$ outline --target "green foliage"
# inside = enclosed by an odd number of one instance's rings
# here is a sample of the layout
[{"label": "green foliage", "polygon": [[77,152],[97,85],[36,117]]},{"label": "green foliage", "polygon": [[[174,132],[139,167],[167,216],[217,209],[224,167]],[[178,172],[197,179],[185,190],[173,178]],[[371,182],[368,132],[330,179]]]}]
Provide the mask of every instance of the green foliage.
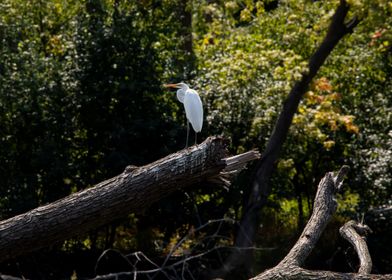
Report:
[{"label": "green foliage", "polygon": [[[54,56],[48,53],[49,43],[49,37],[57,35],[58,29],[47,14],[54,6],[31,2],[26,6],[22,1],[7,1],[2,4],[5,8],[1,17],[1,29],[2,39],[5,43],[1,45],[0,99],[1,107],[1,134],[0,138],[2,149],[0,157],[2,162],[1,173],[1,192],[5,194],[1,196],[2,212],[1,216],[24,211],[44,202],[69,193],[62,178],[70,177],[67,162],[69,157],[68,153],[72,144],[68,138],[72,128],[71,124],[73,113],[72,108],[67,99],[69,88],[73,87],[73,82],[69,80],[68,65],[60,61]],[[41,5],[39,9],[32,8]],[[55,191],[50,189],[56,187]]]},{"label": "green foliage", "polygon": [[[286,1],[270,11],[261,9],[269,2],[229,1],[223,5],[218,2],[200,4],[199,8],[209,19],[208,25],[201,19],[195,22],[196,29],[203,31],[198,34],[197,55],[204,58],[199,63],[199,74],[194,82],[204,92],[208,113],[207,121],[215,133],[222,133],[232,138],[232,148],[238,152],[254,147],[264,147],[284,98],[296,80],[306,71],[306,62],[324,36],[337,1],[326,3],[302,1]],[[384,147],[389,138],[390,124],[391,99],[387,93],[391,91],[390,79],[385,78],[391,74],[390,42],[391,38],[390,20],[391,8],[389,1],[352,1],[350,16],[358,16],[362,21],[353,34],[343,40],[329,58],[301,104],[296,116],[281,160],[294,162],[290,172],[279,163],[275,186],[281,190],[283,186],[287,186],[288,196],[293,195],[292,184],[302,187],[302,194],[322,176],[327,170],[336,169],[344,162],[356,167],[351,173],[359,176],[353,189],[360,193],[367,192],[366,198],[377,189],[387,189],[390,164],[381,164],[378,172],[364,164],[369,160],[362,158],[377,142]],[[380,180],[370,180],[382,172],[387,178]],[[379,197],[383,199],[390,197],[392,193],[382,192]],[[369,143],[369,134],[373,134],[374,141]],[[386,155],[385,149],[376,153]],[[384,186],[378,186],[382,180]]]},{"label": "green foliage", "polygon": [[[92,0],[81,3],[69,1],[33,1],[26,4],[22,1],[3,2],[0,31],[3,42],[1,46],[0,98],[1,108],[1,171],[1,216],[6,217],[29,209],[64,196],[73,191],[84,188],[120,172],[128,164],[143,164],[165,155],[177,147],[177,141],[181,138],[180,127],[175,120],[179,109],[172,97],[162,92],[160,86],[162,78],[168,75],[162,66],[168,59],[167,54],[161,54],[158,47],[164,31],[171,33],[152,20],[158,14],[162,18],[163,10],[169,6],[151,11],[149,4],[131,4],[124,1],[108,2],[97,0]],[[175,43],[165,43],[166,48],[174,48]]]}]

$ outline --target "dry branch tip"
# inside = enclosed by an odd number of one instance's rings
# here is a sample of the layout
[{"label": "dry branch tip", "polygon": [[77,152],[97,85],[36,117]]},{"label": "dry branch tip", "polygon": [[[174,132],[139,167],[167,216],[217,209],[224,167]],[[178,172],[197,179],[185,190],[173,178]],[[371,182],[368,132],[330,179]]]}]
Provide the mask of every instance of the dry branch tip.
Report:
[{"label": "dry branch tip", "polygon": [[342,187],[343,181],[349,170],[350,169],[349,166],[345,165],[343,165],[334,177],[335,187],[336,191],[340,191]]}]

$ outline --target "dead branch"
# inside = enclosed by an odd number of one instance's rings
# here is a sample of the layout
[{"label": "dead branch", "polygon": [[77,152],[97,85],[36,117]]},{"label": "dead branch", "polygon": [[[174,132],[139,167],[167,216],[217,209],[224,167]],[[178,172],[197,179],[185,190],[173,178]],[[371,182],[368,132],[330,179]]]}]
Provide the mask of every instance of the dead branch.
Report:
[{"label": "dead branch", "polygon": [[346,223],[341,227],[339,231],[342,237],[349,241],[354,248],[359,258],[360,262],[360,267],[358,273],[363,274],[367,274],[371,273],[372,267],[372,262],[370,254],[365,239],[366,235],[372,232],[368,226],[352,220]]},{"label": "dead branch", "polygon": [[226,166],[217,176],[211,177],[208,180],[208,182],[221,185],[228,187],[230,184],[232,179],[240,172],[245,168],[247,163],[255,160],[260,158],[261,156],[258,150],[252,150],[241,154],[223,159]]},{"label": "dead branch", "polygon": [[382,205],[370,209],[366,215],[369,219],[373,220],[380,223],[384,223],[389,220],[391,220],[392,214],[392,205]]},{"label": "dead branch", "polygon": [[337,206],[335,195],[340,188],[343,180],[343,176],[348,172],[348,166],[343,166],[336,177],[330,171],[320,181],[315,198],[313,212],[298,241],[287,255],[281,262],[282,265],[290,265],[301,266],[315,246],[315,245],[325,228],[333,214],[335,213]]},{"label": "dead branch", "polygon": [[348,235],[348,240],[353,243],[361,261],[361,268],[359,273],[342,273],[327,271],[313,271],[305,269],[301,267],[315,246],[319,238],[333,214],[335,213],[337,206],[335,195],[341,188],[344,175],[347,173],[348,167],[344,165],[336,175],[330,172],[326,174],[319,184],[314,203],[313,212],[309,220],[297,242],[283,260],[276,266],[256,276],[251,280],[286,279],[366,279],[392,279],[392,275],[381,275],[369,274],[371,269],[371,259],[365,242],[359,234],[364,234],[369,230],[364,226],[349,222],[343,228],[344,235]]},{"label": "dead branch", "polygon": [[[309,59],[308,66],[308,71],[303,73],[301,79],[295,83],[283,104],[283,107],[279,115],[262,157],[258,162],[256,168],[249,190],[249,194],[242,219],[240,229],[237,234],[235,246],[252,246],[255,240],[256,232],[259,227],[258,214],[260,210],[266,203],[271,189],[269,181],[272,174],[281,149],[287,137],[294,115],[303,96],[306,92],[312,79],[317,75],[318,71],[333,50],[343,37],[352,32],[359,22],[357,17],[346,20],[350,6],[345,0],[341,0],[332,18],[326,35],[320,45]],[[218,271],[212,272],[213,275],[219,276],[223,276],[239,265],[243,264],[249,268],[246,264],[251,264],[251,256],[234,254],[228,258],[224,266]]]},{"label": "dead branch", "polygon": [[227,157],[226,141],[219,137],[211,137],[202,143],[180,151],[150,164],[140,167],[134,167],[126,168],[122,174],[102,182],[91,188],[76,193],[47,205],[42,206],[25,213],[0,222],[0,261],[19,256],[70,238],[111,222],[132,213],[138,213],[143,211],[155,202],[167,196],[175,191],[210,178],[225,178],[226,170],[235,171],[244,167],[247,162],[257,158],[257,153],[253,151],[252,156],[248,154],[242,157]]}]

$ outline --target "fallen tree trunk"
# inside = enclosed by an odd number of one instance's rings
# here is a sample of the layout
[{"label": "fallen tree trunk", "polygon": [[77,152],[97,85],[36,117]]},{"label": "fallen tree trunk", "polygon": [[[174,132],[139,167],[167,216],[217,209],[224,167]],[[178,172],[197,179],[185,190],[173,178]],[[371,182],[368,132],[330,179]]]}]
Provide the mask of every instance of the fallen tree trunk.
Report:
[{"label": "fallen tree trunk", "polygon": [[370,230],[367,226],[351,221],[347,222],[340,230],[341,235],[353,245],[360,261],[360,265],[358,273],[344,273],[328,271],[307,270],[301,267],[315,246],[318,240],[332,216],[336,212],[337,204],[335,194],[341,190],[344,175],[347,173],[349,167],[343,166],[336,176],[330,172],[326,174],[319,184],[314,203],[313,212],[309,220],[297,242],[286,256],[277,266],[262,273],[250,280],[287,279],[321,279],[328,280],[343,279],[347,280],[352,279],[370,279],[392,279],[392,274],[378,275],[370,274],[372,262],[364,237]]},{"label": "fallen tree trunk", "polygon": [[227,183],[228,176],[234,172],[244,167],[247,161],[256,159],[260,156],[257,150],[226,159],[227,154],[226,143],[221,137],[210,137],[201,144],[170,155],[153,163],[140,167],[128,166],[122,174],[102,182],[91,188],[76,193],[47,205],[34,209],[28,212],[0,222],[0,261],[19,256],[86,232],[132,213],[137,213],[143,211],[153,203],[167,196],[175,191],[204,180]]}]

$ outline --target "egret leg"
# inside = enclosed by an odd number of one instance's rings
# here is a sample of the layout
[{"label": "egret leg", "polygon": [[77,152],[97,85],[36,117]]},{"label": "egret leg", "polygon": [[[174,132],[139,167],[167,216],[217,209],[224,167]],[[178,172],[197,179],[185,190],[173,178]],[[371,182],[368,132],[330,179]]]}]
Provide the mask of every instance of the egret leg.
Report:
[{"label": "egret leg", "polygon": [[185,148],[189,147],[188,146],[189,134],[190,127],[189,126],[189,122],[187,119],[187,131],[186,144]]},{"label": "egret leg", "polygon": [[197,145],[197,132],[195,132],[195,145]]}]

